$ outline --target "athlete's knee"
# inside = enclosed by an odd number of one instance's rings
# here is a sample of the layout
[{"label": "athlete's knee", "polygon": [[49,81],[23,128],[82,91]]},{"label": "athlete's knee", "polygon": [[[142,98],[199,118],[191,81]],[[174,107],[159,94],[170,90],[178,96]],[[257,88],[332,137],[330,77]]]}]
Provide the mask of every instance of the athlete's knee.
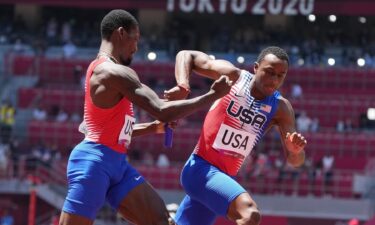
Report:
[{"label": "athlete's knee", "polygon": [[245,201],[246,208],[242,211],[242,223],[240,223],[238,224],[245,225],[259,225],[261,220],[261,216],[258,208],[256,203],[251,199],[249,199]]},{"label": "athlete's knee", "polygon": [[156,224],[159,225],[176,225],[175,221],[170,217],[168,217],[166,221],[164,217],[163,219],[158,221]]},{"label": "athlete's knee", "polygon": [[237,225],[259,225],[261,220],[261,216],[259,210],[257,209],[250,209],[243,213],[242,218],[236,221]]},{"label": "athlete's knee", "polygon": [[160,225],[176,225],[176,224],[172,218],[167,218],[169,219],[162,219],[155,221],[156,222],[151,224]]},{"label": "athlete's knee", "polygon": [[168,212],[163,210],[161,210],[153,214],[153,215],[149,222],[145,224],[149,224],[162,225],[175,225],[175,223],[171,217],[170,217]]},{"label": "athlete's knee", "polygon": [[228,214],[228,217],[238,225],[258,225],[260,224],[261,216],[256,204],[254,200],[247,194],[243,194],[233,201],[230,206]]}]

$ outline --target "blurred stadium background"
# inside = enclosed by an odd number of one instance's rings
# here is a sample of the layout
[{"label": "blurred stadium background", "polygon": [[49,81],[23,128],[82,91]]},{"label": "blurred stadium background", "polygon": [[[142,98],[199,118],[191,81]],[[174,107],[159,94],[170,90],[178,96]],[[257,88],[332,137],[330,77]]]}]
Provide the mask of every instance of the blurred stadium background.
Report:
[{"label": "blurred stadium background", "polygon": [[[213,57],[228,59],[239,67],[251,70],[258,53],[264,46],[277,45],[286,49],[291,58],[291,67],[281,92],[292,101],[296,114],[298,128],[308,139],[306,164],[301,169],[291,169],[285,162],[276,132],[270,132],[256,148],[238,176],[238,180],[255,198],[263,214],[262,225],[375,225],[375,125],[374,121],[375,93],[375,1],[371,0],[138,0],[131,1],[119,0],[1,0],[0,5],[0,95],[1,101],[0,190],[0,218],[14,217],[14,225],[55,225],[66,193],[65,164],[72,147],[84,137],[77,130],[82,117],[83,99],[82,78],[89,63],[96,56],[100,42],[99,24],[102,18],[110,9],[121,8],[128,10],[139,19],[142,34],[138,52],[132,66],[138,73],[142,81],[149,85],[161,95],[164,89],[174,86],[174,57],[177,51],[184,49],[195,49],[209,52]],[[180,121],[179,126],[175,133],[173,149],[163,148],[163,134],[133,139],[129,160],[162,195],[171,210],[182,198],[183,192],[179,182],[179,171],[196,143],[205,113],[204,109]],[[103,207],[95,224],[127,224],[107,207]],[[211,82],[194,75],[191,80],[193,96],[206,91]],[[136,110],[139,123],[152,120],[144,112]],[[216,225],[230,225],[227,221],[219,218]]]}]

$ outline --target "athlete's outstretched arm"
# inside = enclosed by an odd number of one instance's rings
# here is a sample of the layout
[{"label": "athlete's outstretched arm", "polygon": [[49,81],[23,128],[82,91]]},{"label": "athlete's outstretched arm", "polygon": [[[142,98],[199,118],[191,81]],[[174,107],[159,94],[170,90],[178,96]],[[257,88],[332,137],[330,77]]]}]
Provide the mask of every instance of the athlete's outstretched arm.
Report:
[{"label": "athlete's outstretched arm", "polygon": [[[166,123],[161,122],[161,121],[156,120],[152,122],[146,123],[135,124],[133,129],[132,136],[133,138],[136,137],[151,134],[158,134],[165,133],[165,127],[164,127]],[[177,123],[178,122],[170,122],[169,124],[168,122],[168,126],[173,129],[176,127]]]},{"label": "athlete's outstretched arm", "polygon": [[232,83],[227,76],[223,76],[214,82],[209,91],[205,94],[191,99],[167,102],[159,98],[156,93],[147,86],[140,82],[135,71],[128,67],[117,65],[111,68],[111,74],[106,77],[107,81],[103,81],[102,84],[107,83],[111,88],[115,88],[120,93],[128,98],[132,102],[148,112],[157,119],[163,122],[168,122],[177,120],[190,114],[200,108],[211,103],[227,94],[230,90]]},{"label": "athlete's outstretched arm", "polygon": [[196,72],[198,74],[208,78],[216,80],[222,75],[228,76],[233,83],[238,79],[241,70],[228,61],[219,59],[215,60],[210,58],[207,54],[199,51],[185,50],[181,50],[176,56],[175,71],[175,75],[177,86],[169,90],[164,92],[165,98],[170,100],[181,99],[186,98],[190,91],[190,87],[189,82],[192,71]]},{"label": "athlete's outstretched arm", "polygon": [[[133,128],[132,137],[136,137],[151,134],[158,134],[165,133],[165,124],[167,124],[160,121],[156,120],[152,122],[135,124]],[[85,121],[83,120],[80,124],[78,130],[80,132],[84,134],[85,135],[87,134],[87,130]],[[171,123],[167,123],[168,127],[172,128],[173,129],[177,126],[177,122],[169,122]]]},{"label": "athlete's outstretched arm", "polygon": [[279,102],[278,111],[276,114],[276,125],[278,126],[280,134],[286,157],[288,162],[295,167],[301,166],[304,162],[305,158],[305,154],[304,147],[306,146],[307,142],[303,135],[296,131],[295,120],[295,115],[292,107],[289,101],[285,98],[281,98]]}]

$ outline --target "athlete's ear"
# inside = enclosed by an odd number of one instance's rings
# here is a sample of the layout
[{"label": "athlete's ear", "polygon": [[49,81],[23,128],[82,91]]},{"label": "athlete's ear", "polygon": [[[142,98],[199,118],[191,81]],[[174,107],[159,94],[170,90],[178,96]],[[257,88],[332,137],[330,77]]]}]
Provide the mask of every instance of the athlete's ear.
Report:
[{"label": "athlete's ear", "polygon": [[120,40],[122,40],[126,34],[126,30],[122,27],[119,27],[117,30],[120,36]]},{"label": "athlete's ear", "polygon": [[259,67],[259,63],[257,62],[255,62],[254,65],[254,74],[256,74]]}]

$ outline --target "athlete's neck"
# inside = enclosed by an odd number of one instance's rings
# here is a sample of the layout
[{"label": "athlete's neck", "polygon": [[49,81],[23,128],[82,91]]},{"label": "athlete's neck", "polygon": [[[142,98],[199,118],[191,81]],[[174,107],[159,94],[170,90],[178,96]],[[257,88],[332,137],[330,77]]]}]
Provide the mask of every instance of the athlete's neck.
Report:
[{"label": "athlete's neck", "polygon": [[98,59],[100,57],[106,57],[110,59],[110,60],[116,64],[119,64],[118,60],[112,55],[103,51],[99,51],[98,56],[97,54]]},{"label": "athlete's neck", "polygon": [[257,100],[262,100],[266,98],[268,96],[266,96],[260,92],[257,88],[255,84],[255,77],[252,79],[251,79],[249,87],[250,89],[251,96],[252,96]]},{"label": "athlete's neck", "polygon": [[117,64],[120,64],[118,58],[116,57],[117,55],[114,46],[112,42],[106,40],[102,40],[100,48],[98,53],[98,57],[103,56],[103,57],[107,57],[112,61]]}]

